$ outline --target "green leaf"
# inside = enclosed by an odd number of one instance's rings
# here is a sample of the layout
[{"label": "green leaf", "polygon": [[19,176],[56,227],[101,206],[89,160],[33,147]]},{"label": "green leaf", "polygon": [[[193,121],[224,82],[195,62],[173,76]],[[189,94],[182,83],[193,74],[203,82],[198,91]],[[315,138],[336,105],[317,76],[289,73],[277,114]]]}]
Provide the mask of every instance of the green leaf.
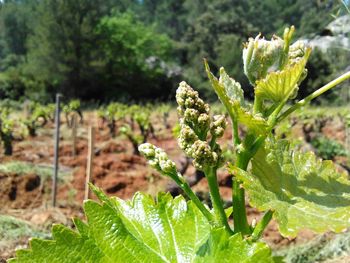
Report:
[{"label": "green leaf", "polygon": [[88,236],[89,232],[89,228],[88,227],[82,220],[78,218],[74,218],[73,221],[73,222],[79,233],[83,236]]},{"label": "green leaf", "polygon": [[20,250],[16,252],[17,258],[9,261],[12,262],[34,262],[38,263],[45,262],[86,262],[102,262],[103,258],[103,254],[95,244],[93,240],[85,236],[82,236],[75,232],[61,225],[55,225],[52,230],[53,236],[55,240],[46,240],[34,239],[30,241],[31,250]]},{"label": "green leaf", "polygon": [[233,105],[233,109],[237,117],[238,123],[240,123],[244,125],[251,131],[256,134],[261,135],[266,134],[267,132],[269,127],[267,121],[262,117],[258,115],[254,114],[250,111],[243,109],[238,103],[234,103]]},{"label": "green leaf", "polygon": [[237,101],[242,107],[246,107],[246,105],[244,99],[244,93],[239,82],[236,82],[234,79],[230,78],[223,67],[221,67],[220,70],[220,74],[219,83],[224,87],[225,93],[230,100],[232,102],[233,102]]},{"label": "green leaf", "polygon": [[120,200],[116,202],[117,207],[120,212],[120,216],[131,234],[158,253],[165,256],[170,262],[189,262],[199,248],[208,237],[210,228],[207,220],[195,206],[190,202],[187,204],[183,197],[177,197],[173,199],[170,194],[166,194],[160,193],[157,198],[158,202],[156,205],[152,197],[137,193],[131,202],[127,202]]},{"label": "green leaf", "polygon": [[307,49],[306,53],[302,59],[292,65],[287,65],[283,70],[269,73],[264,79],[258,81],[255,90],[255,95],[263,99],[270,99],[276,102],[280,102],[284,101],[293,95],[298,88],[298,83],[305,69],[306,64],[311,51],[310,49]]},{"label": "green leaf", "polygon": [[255,115],[250,111],[249,106],[245,103],[244,98],[243,91],[239,83],[230,78],[223,68],[220,69],[220,79],[218,80],[210,71],[209,66],[205,60],[205,65],[208,77],[214,89],[220,100],[223,104],[227,110],[232,120],[234,120],[248,127],[248,129],[252,131],[257,134],[266,134],[268,127],[268,125],[265,119],[257,115]]},{"label": "green leaf", "polygon": [[228,218],[232,215],[233,209],[233,207],[231,206],[225,209],[226,218],[227,217]]},{"label": "green leaf", "polygon": [[[116,198],[109,198],[94,186],[93,189],[103,204],[88,200],[83,206],[87,217],[87,225],[78,219],[74,220],[78,233],[60,225],[53,226],[53,240],[43,240],[35,239],[30,242],[30,249],[17,251],[17,257],[10,262],[156,262],[207,262],[209,258],[222,257],[226,252],[229,259],[234,259],[234,262],[260,262],[255,260],[260,254],[263,259],[270,259],[270,251],[267,246],[262,243],[255,243],[251,245],[239,236],[228,236],[224,230],[211,230],[211,226],[206,219],[192,202],[186,202],[182,196],[173,198],[168,194],[160,193],[156,201],[150,196],[137,192],[131,201],[126,201]],[[266,260],[262,262],[270,262]]]},{"label": "green leaf", "polygon": [[231,167],[232,171],[243,184],[249,195],[251,205],[262,211],[270,209],[274,211],[274,217],[278,223],[281,234],[285,236],[296,236],[299,231],[306,228],[318,233],[324,232],[328,230],[339,232],[350,226],[350,183],[345,174],[338,173],[331,161],[324,161],[317,159],[313,152],[305,153],[289,150],[289,144],[285,141],[280,141],[274,144],[267,142],[265,146],[260,149],[252,161],[252,168],[250,172],[243,171],[235,167]]},{"label": "green leaf", "polygon": [[237,102],[239,106],[244,102],[243,91],[239,83],[230,78],[226,73],[222,67],[220,70],[220,74],[223,76],[219,78],[222,80],[220,81],[211,73],[210,68],[206,60],[204,62],[207,74],[213,88],[220,100],[223,104],[230,115],[231,119],[236,119],[236,116],[234,112],[233,107],[234,102]]},{"label": "green leaf", "polygon": [[271,251],[265,243],[259,242],[251,244],[243,240],[241,234],[236,234],[230,237],[223,227],[218,229],[213,229],[207,243],[203,245],[198,257],[196,258],[194,262],[234,262],[257,263],[259,262],[264,263],[274,262],[271,256]]}]

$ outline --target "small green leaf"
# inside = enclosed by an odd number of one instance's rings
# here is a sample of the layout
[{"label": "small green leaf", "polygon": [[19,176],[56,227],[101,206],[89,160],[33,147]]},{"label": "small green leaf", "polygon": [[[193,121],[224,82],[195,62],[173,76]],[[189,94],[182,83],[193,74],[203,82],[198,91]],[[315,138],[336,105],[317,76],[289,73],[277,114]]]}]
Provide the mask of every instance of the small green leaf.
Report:
[{"label": "small green leaf", "polygon": [[236,82],[234,79],[230,78],[223,67],[221,67],[220,70],[220,75],[219,82],[224,88],[226,94],[229,99],[233,102],[237,101],[242,107],[246,107],[244,99],[244,93],[239,82]]},{"label": "small green leaf", "polygon": [[226,218],[227,217],[228,218],[232,215],[233,209],[233,207],[231,206],[225,209]]},{"label": "small green leaf", "polygon": [[270,99],[276,102],[280,102],[284,101],[293,95],[298,88],[298,83],[305,69],[306,64],[309,56],[311,52],[311,49],[307,49],[305,56],[293,65],[287,65],[283,70],[269,73],[264,79],[258,80],[255,90],[255,95],[263,99]]},{"label": "small green leaf", "polygon": [[274,211],[274,217],[279,224],[280,232],[285,236],[296,236],[299,231],[306,228],[318,233],[321,233],[328,230],[336,232],[340,232],[350,226],[350,183],[345,174],[341,174],[337,172],[332,162],[319,160],[312,152],[308,153],[304,153],[297,151],[289,151],[289,144],[285,141],[280,141],[274,144],[267,142],[265,146],[260,149],[252,161],[252,168],[250,172],[246,172],[232,166],[232,171],[243,184],[249,195],[251,205],[262,211],[270,210]]},{"label": "small green leaf", "polygon": [[244,98],[243,91],[239,83],[230,78],[223,68],[220,69],[220,81],[210,72],[209,66],[205,60],[205,65],[208,76],[213,87],[220,100],[224,105],[230,116],[232,120],[234,120],[248,127],[248,129],[252,131],[257,134],[266,134],[268,127],[268,125],[265,119],[259,116],[255,115],[250,111],[249,106],[245,104]]},{"label": "small green leaf", "polygon": [[[219,81],[211,72],[208,64],[206,60],[204,62],[208,77],[210,81],[213,88],[220,100],[223,104],[228,112],[232,120],[236,120],[236,116],[233,109],[233,103],[237,101],[239,106],[242,102],[243,90],[241,90],[240,84],[232,79],[226,79],[229,78],[225,71],[225,73],[224,74],[224,69],[220,69],[222,76],[223,74],[222,81]],[[224,84],[225,82],[226,86]]]},{"label": "small green leaf", "polygon": [[258,115],[254,114],[250,111],[243,109],[238,103],[234,103],[233,105],[233,109],[237,118],[238,122],[244,125],[251,131],[256,134],[261,135],[266,134],[268,130],[269,127],[267,121],[262,117]]}]

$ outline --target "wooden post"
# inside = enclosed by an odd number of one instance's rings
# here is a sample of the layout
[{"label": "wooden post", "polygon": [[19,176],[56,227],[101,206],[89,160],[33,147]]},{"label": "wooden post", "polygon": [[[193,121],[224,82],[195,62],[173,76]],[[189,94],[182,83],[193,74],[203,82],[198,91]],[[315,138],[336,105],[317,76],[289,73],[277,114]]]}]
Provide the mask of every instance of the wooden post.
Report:
[{"label": "wooden post", "polygon": [[[346,123],[346,131],[345,129],[346,133],[346,149],[350,155],[350,124],[348,123]],[[350,120],[346,120],[349,122]]]},{"label": "wooden post", "polygon": [[86,178],[85,191],[84,200],[88,199],[89,197],[89,184],[91,180],[92,176],[93,165],[94,149],[94,128],[91,126],[89,126],[88,141],[88,154],[87,159]]},{"label": "wooden post", "polygon": [[73,114],[72,119],[72,153],[73,157],[76,157],[76,151],[77,135],[77,118],[76,114]]},{"label": "wooden post", "polygon": [[[346,131],[345,129],[346,135],[346,149],[348,152],[349,155],[350,153],[350,117],[348,114],[346,117]],[[350,88],[348,88],[347,91],[347,101],[348,109],[350,106]],[[349,84],[350,87],[350,81],[347,81]],[[346,90],[345,88],[344,90]],[[350,159],[350,156],[349,157]]]},{"label": "wooden post", "polygon": [[61,95],[60,94],[56,94],[56,104],[55,119],[55,123],[54,144],[54,171],[52,183],[52,206],[54,207],[56,206],[57,186],[57,181],[59,165],[58,159],[59,161],[59,149],[60,129],[60,99]]}]

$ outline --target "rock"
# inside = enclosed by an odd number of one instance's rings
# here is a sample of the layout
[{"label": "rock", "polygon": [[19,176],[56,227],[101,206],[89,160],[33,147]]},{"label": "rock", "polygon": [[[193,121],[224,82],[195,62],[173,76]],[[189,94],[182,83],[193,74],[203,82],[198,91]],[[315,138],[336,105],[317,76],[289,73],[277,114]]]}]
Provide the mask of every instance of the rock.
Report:
[{"label": "rock", "polygon": [[334,35],[345,35],[349,33],[350,33],[350,15],[345,15],[336,19],[327,26],[326,29],[327,29]]},{"label": "rock", "polygon": [[350,49],[350,40],[349,36],[350,30],[350,15],[346,15],[340,17],[336,19],[327,26],[324,30],[322,34],[315,37],[311,39],[304,39],[303,41],[305,42],[313,48],[318,48],[323,52],[327,52],[329,48],[346,49]]}]

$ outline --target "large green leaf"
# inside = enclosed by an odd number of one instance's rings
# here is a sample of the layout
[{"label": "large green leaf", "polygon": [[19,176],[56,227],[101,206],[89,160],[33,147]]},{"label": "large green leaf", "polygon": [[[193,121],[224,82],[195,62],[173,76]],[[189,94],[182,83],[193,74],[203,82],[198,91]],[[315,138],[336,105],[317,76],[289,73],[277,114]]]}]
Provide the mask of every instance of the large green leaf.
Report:
[{"label": "large green leaf", "polygon": [[223,104],[227,110],[232,120],[236,120],[237,122],[247,126],[247,128],[257,134],[266,134],[268,127],[268,125],[265,119],[258,115],[254,115],[246,104],[244,98],[243,91],[240,84],[228,76],[223,67],[220,70],[220,79],[217,79],[210,71],[209,65],[205,62],[206,72],[207,70],[208,77],[214,89],[220,100]]},{"label": "large green leaf", "polygon": [[[126,201],[116,198],[109,198],[98,190],[93,189],[103,204],[88,200],[83,206],[87,217],[87,225],[78,219],[74,221],[77,232],[60,225],[53,226],[53,240],[47,240],[33,239],[30,243],[32,247],[28,250],[17,250],[17,257],[10,262],[149,262],[213,262],[206,259],[220,259],[225,256],[231,262],[271,262],[270,250],[265,244],[261,243],[250,244],[237,235],[229,236],[223,229],[212,229],[208,222],[192,202],[186,202],[184,198],[180,196],[173,198],[168,194],[159,193],[156,201],[150,196],[137,192],[131,201]],[[257,258],[262,258],[264,261],[253,261]]]},{"label": "large green leaf", "polygon": [[250,172],[246,172],[233,167],[233,171],[240,180],[242,180],[244,187],[249,192],[250,203],[255,207],[263,211],[270,209],[274,210],[274,217],[279,224],[280,232],[285,236],[295,236],[302,229],[306,228],[320,233],[328,230],[339,232],[350,227],[350,183],[345,174],[338,173],[331,161],[323,161],[317,158],[312,152],[306,153],[289,150],[289,144],[285,141],[279,141],[274,144],[267,142],[265,146],[260,149],[252,161],[252,168]]},{"label": "large green leaf", "polygon": [[304,56],[304,57],[294,64],[286,66],[283,70],[269,73],[264,79],[257,81],[257,84],[255,88],[255,95],[264,99],[270,99],[276,102],[281,102],[292,96],[298,88],[298,83],[305,69],[306,64],[311,51],[309,48]]},{"label": "large green leaf", "polygon": [[187,204],[185,200],[181,197],[173,198],[168,194],[158,194],[158,203],[156,204],[151,196],[146,196],[141,193],[136,194],[131,202],[127,202],[120,200],[116,202],[120,214],[119,214],[130,233],[143,243],[146,244],[160,255],[164,255],[168,262],[189,262],[194,256],[199,247],[205,242],[209,235],[210,228],[207,220],[195,206],[191,203]]}]

